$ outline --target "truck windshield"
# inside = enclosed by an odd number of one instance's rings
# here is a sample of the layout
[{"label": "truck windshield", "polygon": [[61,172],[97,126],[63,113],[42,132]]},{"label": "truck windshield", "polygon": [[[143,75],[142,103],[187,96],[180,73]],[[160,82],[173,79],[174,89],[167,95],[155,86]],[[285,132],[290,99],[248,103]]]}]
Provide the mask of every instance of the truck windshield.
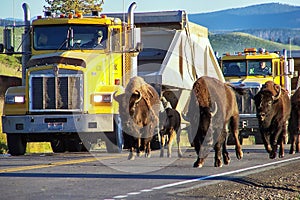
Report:
[{"label": "truck windshield", "polygon": [[264,75],[262,76],[268,75],[272,75],[272,61],[270,60],[263,60],[259,59],[261,60],[245,60],[223,61],[222,63],[222,67],[223,73],[225,77],[230,76],[243,76],[260,75]]},{"label": "truck windshield", "polygon": [[33,34],[33,45],[34,49],[39,50],[55,50],[76,49],[102,49],[106,48],[106,43],[108,30],[107,26],[91,25],[59,25],[55,26],[35,26]]},{"label": "truck windshield", "polygon": [[248,63],[248,71],[249,75],[272,75],[272,61],[270,60],[249,60]]},{"label": "truck windshield", "polygon": [[237,61],[223,61],[222,63],[222,67],[223,73],[225,77],[228,76],[246,76],[247,74],[246,61],[244,60],[240,61],[236,60]]}]

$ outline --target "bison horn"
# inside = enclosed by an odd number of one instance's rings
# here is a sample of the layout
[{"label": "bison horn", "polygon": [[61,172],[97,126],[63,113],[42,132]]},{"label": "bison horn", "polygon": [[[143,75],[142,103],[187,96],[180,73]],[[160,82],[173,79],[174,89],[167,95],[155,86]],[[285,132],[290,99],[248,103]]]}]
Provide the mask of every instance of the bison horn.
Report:
[{"label": "bison horn", "polygon": [[276,96],[272,96],[273,101],[275,101],[279,99],[281,95],[281,86],[279,85],[275,86],[278,88],[278,94]]},{"label": "bison horn", "polygon": [[211,111],[211,116],[214,117],[218,110],[218,107],[216,102],[214,103],[215,107],[214,105],[214,110]]},{"label": "bison horn", "polygon": [[138,91],[136,91],[136,94],[140,97],[134,102],[137,103],[142,99],[142,94]]}]

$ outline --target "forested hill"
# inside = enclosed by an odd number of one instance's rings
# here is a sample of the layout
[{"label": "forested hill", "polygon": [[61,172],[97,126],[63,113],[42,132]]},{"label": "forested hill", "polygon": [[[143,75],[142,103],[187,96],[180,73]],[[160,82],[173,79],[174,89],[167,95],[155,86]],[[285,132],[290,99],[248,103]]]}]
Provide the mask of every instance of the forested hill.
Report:
[{"label": "forested hill", "polygon": [[275,3],[269,3],[265,4],[256,5],[240,8],[231,9],[213,12],[207,13],[189,14],[189,20],[193,22],[207,27],[211,31],[228,31],[248,29],[273,28],[290,28],[294,29],[299,28],[300,30],[300,6],[293,6],[285,4]]}]

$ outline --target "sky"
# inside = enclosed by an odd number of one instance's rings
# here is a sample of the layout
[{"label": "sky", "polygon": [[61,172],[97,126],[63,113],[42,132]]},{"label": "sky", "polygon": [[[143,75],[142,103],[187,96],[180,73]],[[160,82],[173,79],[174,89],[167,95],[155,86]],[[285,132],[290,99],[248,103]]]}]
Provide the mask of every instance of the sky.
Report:
[{"label": "sky", "polygon": [[[135,0],[137,4],[136,12],[154,11],[173,10],[186,10],[188,14],[195,13],[203,13],[234,8],[245,7],[247,6],[265,3],[279,3],[300,6],[300,0],[278,0],[276,1],[270,0],[208,0],[147,0]],[[44,0],[0,0],[1,5],[0,12],[0,18],[12,18],[23,19],[23,12],[22,5],[25,1],[30,7],[31,18],[35,16],[41,15],[43,16],[44,7],[42,6],[47,5]],[[112,12],[127,12],[129,6],[134,0],[104,0],[103,12],[107,13]]]}]

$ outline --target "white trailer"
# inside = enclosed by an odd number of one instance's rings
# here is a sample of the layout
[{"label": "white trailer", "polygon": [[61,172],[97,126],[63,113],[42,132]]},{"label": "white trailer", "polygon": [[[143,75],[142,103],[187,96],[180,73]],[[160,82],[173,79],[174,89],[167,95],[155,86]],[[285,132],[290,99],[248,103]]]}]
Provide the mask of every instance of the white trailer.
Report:
[{"label": "white trailer", "polygon": [[[166,98],[171,103],[172,107],[177,109],[181,114],[186,109],[193,84],[198,78],[204,75],[214,77],[224,82],[225,80],[216,58],[208,37],[208,29],[204,27],[188,21],[187,12],[179,10],[180,11],[167,11],[155,12],[135,13],[134,18],[134,24],[141,29],[141,37],[143,49],[139,54],[137,58],[137,75],[142,76],[146,81],[154,86],[160,94]],[[127,19],[126,15],[120,14],[107,14],[117,17]]]}]

